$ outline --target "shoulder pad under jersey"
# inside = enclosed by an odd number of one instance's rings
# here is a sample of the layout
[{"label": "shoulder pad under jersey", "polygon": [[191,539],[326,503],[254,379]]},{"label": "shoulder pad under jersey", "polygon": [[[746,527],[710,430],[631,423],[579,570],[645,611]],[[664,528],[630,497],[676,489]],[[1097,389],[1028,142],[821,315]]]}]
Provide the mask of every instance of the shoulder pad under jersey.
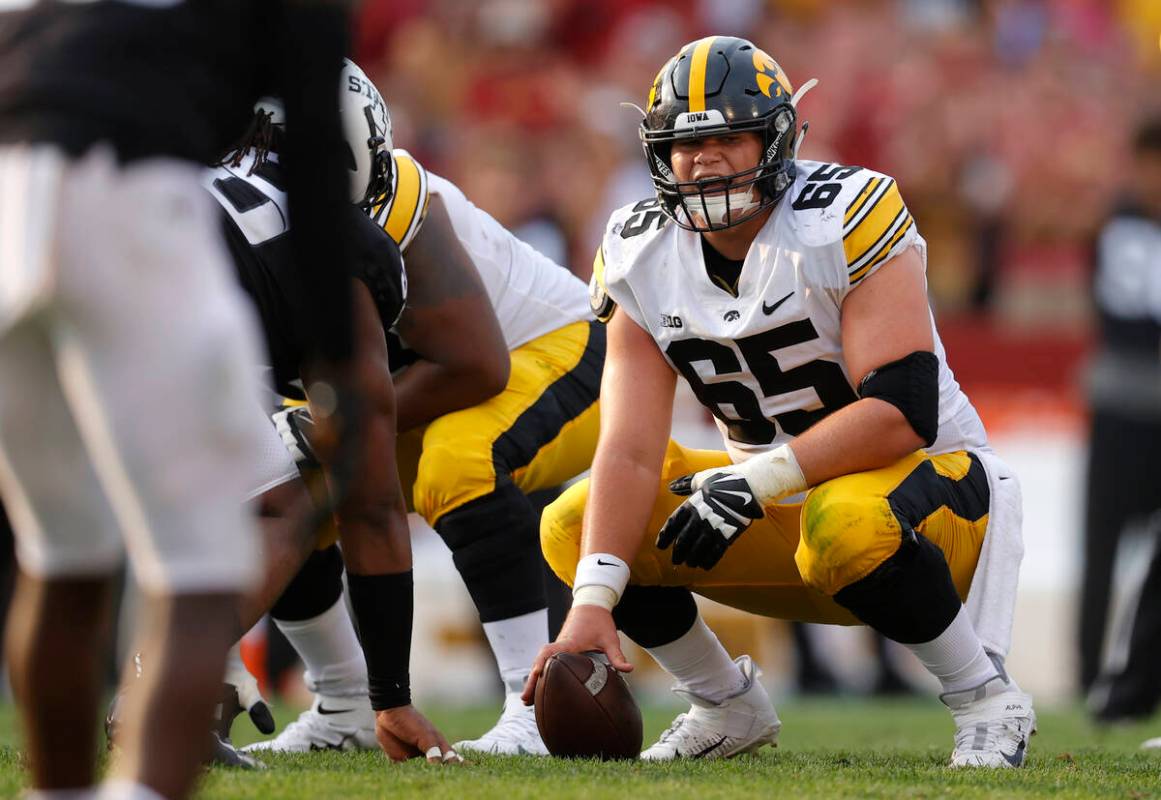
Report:
[{"label": "shoulder pad under jersey", "polygon": [[893,178],[871,169],[808,161],[798,161],[796,178],[786,195],[792,214],[792,224],[805,246],[821,248],[841,246],[849,285],[853,287],[879,265],[909,247],[917,235],[916,227]]},{"label": "shoulder pad under jersey", "polygon": [[648,247],[671,222],[661,209],[658,200],[654,197],[621,207],[610,215],[602,242],[605,267],[612,281],[612,275],[618,275],[634,261],[637,254]]},{"label": "shoulder pad under jersey", "polygon": [[392,176],[392,194],[387,202],[373,203],[369,213],[372,219],[384,229],[404,252],[421,228],[427,211],[429,199],[429,185],[427,173],[423,166],[405,150],[395,149],[391,154],[393,163]]},{"label": "shoulder pad under jersey", "polygon": [[616,309],[616,304],[608,293],[605,281],[605,266],[604,265],[603,245],[598,247],[594,260],[592,274],[589,285],[589,297],[591,310],[597,320],[603,323],[609,323]]}]

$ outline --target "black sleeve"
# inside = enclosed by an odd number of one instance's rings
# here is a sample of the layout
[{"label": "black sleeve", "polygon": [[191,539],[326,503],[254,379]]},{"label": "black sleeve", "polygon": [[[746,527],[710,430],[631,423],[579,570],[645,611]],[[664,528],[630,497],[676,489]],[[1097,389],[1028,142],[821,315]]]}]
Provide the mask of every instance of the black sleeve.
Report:
[{"label": "black sleeve", "polygon": [[349,191],[338,102],[340,73],[349,42],[349,13],[343,0],[284,0],[282,29],[278,56],[287,120],[287,138],[283,149],[291,233],[298,268],[313,296],[311,328],[316,336],[309,349],[326,360],[345,360],[353,353],[349,275],[353,274],[350,234],[351,223]]},{"label": "black sleeve", "polygon": [[394,326],[403,310],[406,298],[406,284],[403,258],[396,242],[377,224],[361,210],[352,205],[351,210],[356,217],[355,224],[355,276],[368,287],[376,306],[385,331]]}]

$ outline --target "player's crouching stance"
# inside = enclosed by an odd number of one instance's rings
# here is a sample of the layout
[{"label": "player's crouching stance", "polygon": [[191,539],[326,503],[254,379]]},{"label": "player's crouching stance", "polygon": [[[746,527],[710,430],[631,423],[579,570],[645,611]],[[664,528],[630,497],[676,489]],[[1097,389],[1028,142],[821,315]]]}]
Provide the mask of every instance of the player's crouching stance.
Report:
[{"label": "player's crouching stance", "polygon": [[[794,160],[798,133],[792,86],[774,60],[745,40],[711,36],[688,45],[661,69],[650,92],[640,135],[659,197],[614,213],[598,256],[591,295],[610,328],[602,394],[602,431],[590,482],[576,484],[544,513],[541,544],[552,567],[574,587],[574,606],[557,642],[541,651],[525,694],[526,703],[549,654],[602,649],[618,669],[631,669],[617,643],[618,626],[674,676],[692,705],[642,758],[726,757],[776,742],[780,724],[747,656],[734,662],[698,616],[691,592],[771,618],[869,626],[910,648],[939,681],[957,727],[951,766],[1019,767],[1036,723],[1030,699],[1004,671],[1022,542],[1019,487],[1010,470],[990,451],[981,422],[946,364],[925,295],[925,247],[892,179],[867,169]],[[692,451],[667,441],[678,373],[718,420],[728,452]]]},{"label": "player's crouching stance", "polygon": [[[532,710],[519,699],[533,659],[550,637],[538,534],[540,517],[525,495],[572,479],[591,465],[598,432],[597,402],[606,328],[592,319],[585,283],[511,234],[449,181],[427,170],[405,150],[390,152],[390,189],[372,200],[367,226],[379,226],[399,244],[407,263],[408,302],[394,328],[387,331],[396,397],[397,462],[405,497],[446,543],[477,610],[505,688],[504,708],[496,723],[479,737],[455,743],[456,752],[547,756]],[[365,747],[373,726],[355,634],[342,601],[342,559],[334,547],[315,552],[271,609],[271,616],[304,660],[315,702],[275,738],[248,746],[247,750],[300,751],[334,746]],[[304,415],[298,410],[282,415],[280,426],[301,455]],[[390,148],[390,119],[376,89],[360,72],[358,83],[386,122],[382,137]],[[367,127],[363,108],[344,105],[343,118],[355,129]]]},{"label": "player's crouching stance", "polygon": [[[364,399],[359,428],[362,457],[352,470],[348,458],[322,457],[348,573],[349,598],[362,635],[357,639],[339,590],[321,599],[327,618],[340,617],[347,625],[326,638],[327,651],[341,654],[333,670],[312,672],[319,689],[333,694],[326,708],[316,703],[315,716],[333,723],[310,747],[344,749],[381,747],[394,761],[423,756],[434,762],[457,763],[461,760],[431,723],[410,703],[409,666],[413,605],[410,539],[395,458],[397,403],[384,332],[398,317],[404,305],[406,282],[399,247],[356,205],[347,205],[346,259],[332,263],[350,265],[351,312],[346,315],[353,336],[350,378]],[[315,390],[317,380],[302,346],[312,321],[328,313],[293,269],[295,254],[286,187],[293,169],[281,159],[291,141],[280,123],[273,126],[267,110],[254,114],[249,130],[222,165],[205,173],[202,181],[221,206],[225,237],[238,279],[257,307],[267,345],[268,365],[278,393],[307,399],[316,414],[334,399]],[[254,447],[259,469],[250,476],[262,522],[267,554],[261,587],[244,597],[237,614],[241,631],[247,630],[272,606],[314,549],[320,525],[303,523],[312,499],[277,431],[259,412],[256,430],[262,437]],[[347,61],[340,76],[342,121],[359,120],[358,126],[344,126],[350,174],[350,199],[357,204],[389,182],[389,129],[382,99],[365,91],[366,77],[353,63]],[[255,684],[235,656],[226,677],[230,695],[220,714],[219,735],[226,740],[239,704],[262,730],[274,731]],[[219,744],[216,758],[225,764],[254,763]],[[276,101],[264,100],[261,108],[282,110]],[[143,673],[148,677],[152,666],[146,653]],[[329,519],[329,509],[313,521]],[[344,175],[341,167],[327,178]]]}]

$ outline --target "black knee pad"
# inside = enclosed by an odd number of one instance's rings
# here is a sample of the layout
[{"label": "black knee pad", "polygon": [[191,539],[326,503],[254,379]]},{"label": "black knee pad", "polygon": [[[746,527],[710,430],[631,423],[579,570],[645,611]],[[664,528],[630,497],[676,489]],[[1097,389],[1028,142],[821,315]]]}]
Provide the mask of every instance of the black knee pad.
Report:
[{"label": "black knee pad", "polygon": [[276,619],[289,622],[306,620],[317,616],[334,606],[343,593],[342,583],[343,561],[337,544],[324,549],[314,551],[271,609],[270,614]]},{"label": "black knee pad", "polygon": [[697,619],[697,607],[691,592],[687,588],[630,585],[626,587],[620,601],[613,611],[614,620],[621,631],[639,646],[649,648],[671,643],[689,631]]},{"label": "black knee pad", "polygon": [[942,551],[925,537],[910,529],[904,529],[902,543],[896,553],[867,576],[836,593],[833,599],[863,622],[893,640],[905,644],[923,643],[933,640],[947,628],[962,607]]},{"label": "black knee pad", "polygon": [[514,484],[506,483],[494,491],[447,513],[436,522],[435,528],[452,552],[453,560],[477,608],[482,622],[501,620],[543,609],[546,604],[539,539],[539,517],[523,493]]}]

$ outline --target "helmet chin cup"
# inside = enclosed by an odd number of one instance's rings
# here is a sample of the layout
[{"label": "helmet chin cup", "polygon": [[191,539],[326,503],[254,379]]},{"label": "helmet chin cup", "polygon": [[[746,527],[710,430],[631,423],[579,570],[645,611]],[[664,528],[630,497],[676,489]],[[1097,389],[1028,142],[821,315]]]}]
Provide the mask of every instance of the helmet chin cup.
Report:
[{"label": "helmet chin cup", "polygon": [[737,224],[753,217],[752,211],[761,207],[761,200],[754,198],[755,191],[752,186],[743,191],[729,191],[712,194],[700,194],[695,202],[691,204],[689,195],[682,199],[685,210],[696,226],[699,216],[706,230],[718,230]]}]

